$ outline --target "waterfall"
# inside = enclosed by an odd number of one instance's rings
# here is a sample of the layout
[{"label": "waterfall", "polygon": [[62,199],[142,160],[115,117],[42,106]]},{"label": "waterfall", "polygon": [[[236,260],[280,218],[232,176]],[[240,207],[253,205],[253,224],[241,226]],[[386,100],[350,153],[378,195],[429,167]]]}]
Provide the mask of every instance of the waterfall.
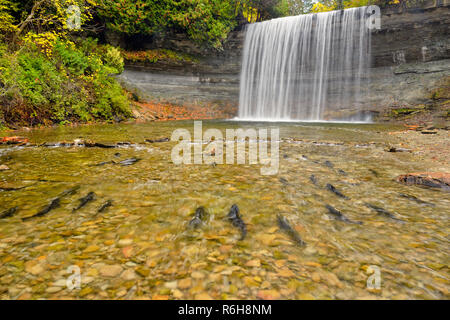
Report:
[{"label": "waterfall", "polygon": [[364,104],[364,93],[367,89],[370,60],[370,31],[366,24],[366,7],[280,18],[248,25],[245,37],[240,83],[239,119],[256,120],[316,120],[333,119],[339,110],[358,111]]}]

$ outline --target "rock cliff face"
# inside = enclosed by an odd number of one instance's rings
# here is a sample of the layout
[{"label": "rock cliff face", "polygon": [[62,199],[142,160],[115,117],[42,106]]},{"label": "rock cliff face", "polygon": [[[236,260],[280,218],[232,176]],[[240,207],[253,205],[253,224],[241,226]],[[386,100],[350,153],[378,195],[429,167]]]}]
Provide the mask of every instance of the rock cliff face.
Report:
[{"label": "rock cliff face", "polygon": [[[440,85],[444,79],[450,77],[450,0],[434,0],[419,9],[386,9],[381,11],[381,29],[372,31],[372,59],[369,77],[370,89],[363,104],[363,109],[374,112],[378,112],[391,107],[408,106],[431,103],[430,91]],[[164,43],[152,42],[149,47],[161,46],[178,51],[187,52],[199,58],[197,62],[186,64],[179,64],[161,62],[143,65],[129,64],[120,79],[128,86],[137,88],[146,99],[154,101],[165,101],[178,104],[212,104],[237,106],[239,94],[239,78],[244,36],[244,30],[231,32],[222,52],[206,51],[198,48],[182,38],[165,39]],[[352,105],[346,110],[339,110],[352,113]]]}]

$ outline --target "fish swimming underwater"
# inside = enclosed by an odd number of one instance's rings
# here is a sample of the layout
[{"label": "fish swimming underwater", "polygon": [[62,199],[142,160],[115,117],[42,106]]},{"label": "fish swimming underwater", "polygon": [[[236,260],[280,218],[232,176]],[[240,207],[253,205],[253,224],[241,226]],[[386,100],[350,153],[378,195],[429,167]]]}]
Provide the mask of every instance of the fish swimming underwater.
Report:
[{"label": "fish swimming underwater", "polygon": [[112,200],[107,200],[97,211],[97,213],[101,213],[105,211],[107,208],[112,206]]},{"label": "fish swimming underwater", "polygon": [[435,206],[435,204],[422,200],[412,195],[401,193],[399,193],[400,196],[409,200],[415,201],[416,203],[429,205],[431,206]]},{"label": "fish swimming underwater", "polygon": [[363,223],[359,221],[353,221],[349,219],[345,216],[338,210],[327,204],[325,207],[328,209],[329,213],[335,217],[338,220],[348,223],[357,224],[362,225]]},{"label": "fish swimming underwater", "polygon": [[382,208],[375,205],[373,205],[369,203],[365,203],[365,206],[377,212],[378,214],[383,215],[389,218],[397,221],[403,223],[405,223],[405,221],[399,218],[398,218],[392,213]]},{"label": "fish swimming underwater", "polygon": [[239,210],[238,206],[235,204],[233,204],[227,216],[228,220],[230,220],[233,225],[234,226],[241,230],[241,236],[240,240],[244,239],[247,233],[247,229],[246,225],[242,219]]},{"label": "fish swimming underwater", "polygon": [[117,163],[120,165],[123,166],[128,166],[134,164],[142,159],[136,158],[130,158],[128,159],[123,160]]},{"label": "fish swimming underwater", "polygon": [[18,207],[13,207],[9,209],[4,211],[5,212],[0,213],[0,219],[5,219],[3,218],[11,217],[15,214],[18,209]]},{"label": "fish swimming underwater", "polygon": [[198,207],[195,212],[194,217],[189,223],[189,227],[196,228],[200,226],[203,222],[204,217],[205,219],[206,214],[204,208],[205,207]]},{"label": "fish swimming underwater", "polygon": [[279,227],[287,233],[298,245],[303,246],[307,244],[301,239],[301,238],[297,231],[291,226],[289,222],[286,218],[279,214],[278,216],[277,214],[277,220]]},{"label": "fish swimming underwater", "polygon": [[80,203],[76,208],[73,208],[73,211],[76,211],[80,209],[86,205],[86,204],[95,199],[95,193],[93,192],[89,192],[86,196],[79,199]]},{"label": "fish swimming underwater", "polygon": [[326,189],[332,192],[338,196],[344,199],[349,200],[349,198],[343,194],[332,185],[331,184],[327,184],[326,187]]},{"label": "fish swimming underwater", "polygon": [[327,167],[332,168],[334,168],[334,166],[330,161],[326,160],[324,163]]},{"label": "fish swimming underwater", "polygon": [[50,203],[37,213],[31,216],[26,217],[22,218],[22,221],[25,221],[32,218],[42,216],[46,214],[52,210],[57,208],[60,207],[60,197],[53,199]]}]

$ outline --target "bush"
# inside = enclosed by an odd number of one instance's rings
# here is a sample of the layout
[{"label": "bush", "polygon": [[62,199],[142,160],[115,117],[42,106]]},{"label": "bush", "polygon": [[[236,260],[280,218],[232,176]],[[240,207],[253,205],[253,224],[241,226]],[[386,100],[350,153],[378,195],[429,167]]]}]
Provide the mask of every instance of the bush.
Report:
[{"label": "bush", "polygon": [[46,118],[56,123],[66,123],[72,121],[89,121],[103,119],[107,120],[119,116],[130,116],[128,99],[124,91],[111,74],[123,72],[123,60],[118,50],[110,46],[98,46],[95,40],[89,39],[81,40],[76,43],[67,40],[57,39],[53,42],[45,42],[45,50],[41,45],[42,41],[36,43],[29,41],[18,52],[9,53],[4,44],[0,46],[0,104],[1,116],[4,123],[11,123],[16,122],[23,125],[33,125],[46,122]]}]

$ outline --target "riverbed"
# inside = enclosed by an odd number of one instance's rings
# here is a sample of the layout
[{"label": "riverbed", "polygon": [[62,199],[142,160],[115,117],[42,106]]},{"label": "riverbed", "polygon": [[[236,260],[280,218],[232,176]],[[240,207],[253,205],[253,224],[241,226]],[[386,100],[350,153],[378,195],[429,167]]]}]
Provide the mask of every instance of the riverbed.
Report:
[{"label": "riverbed", "polygon": [[[432,136],[407,131],[404,127],[372,124],[302,123],[272,123],[221,121],[203,121],[203,130],[215,127],[224,133],[227,128],[279,129],[279,169],[276,175],[261,175],[261,164],[205,164],[175,165],[170,154],[177,142],[165,141],[175,129],[184,128],[193,133],[192,120],[140,124],[96,125],[40,129],[16,133],[29,139],[30,145],[0,147],[0,161],[10,169],[0,172],[0,212],[18,206],[15,215],[0,220],[0,299],[368,299],[449,299],[449,235],[450,193],[432,189],[402,185],[394,180],[400,174],[425,171],[450,172],[448,154],[450,137],[447,131],[441,130]],[[233,204],[237,204],[248,231],[243,241],[239,230],[225,218]],[[301,246],[277,225],[278,214],[284,216],[306,244]],[[44,215],[22,220],[35,214],[57,197],[77,186],[76,193],[63,196],[59,206]],[[53,145],[58,142],[72,142],[77,139],[117,146],[113,148]],[[188,227],[195,211],[200,206],[205,207],[206,217],[201,226],[195,229]],[[332,206],[355,224],[339,220],[326,209],[326,205]],[[95,192],[95,198],[80,209],[73,210],[89,192]],[[81,286],[67,288],[67,279],[72,279],[80,271]],[[125,166],[117,164],[129,158],[139,158],[138,162]],[[379,213],[367,203],[392,213],[391,217]],[[344,197],[340,197],[326,188],[331,183]],[[110,199],[113,205],[98,213],[98,209]],[[400,148],[404,152],[386,152],[389,146]]]}]

